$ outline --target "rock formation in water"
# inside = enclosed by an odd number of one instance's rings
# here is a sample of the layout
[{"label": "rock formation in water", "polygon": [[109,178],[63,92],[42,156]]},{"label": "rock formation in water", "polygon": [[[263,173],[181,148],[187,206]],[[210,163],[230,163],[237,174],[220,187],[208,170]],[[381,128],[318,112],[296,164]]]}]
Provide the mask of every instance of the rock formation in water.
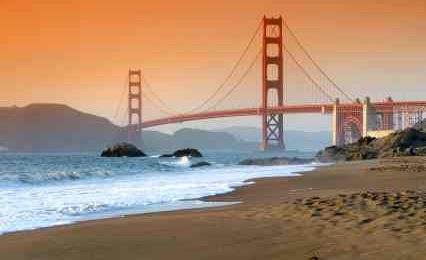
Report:
[{"label": "rock formation in water", "polygon": [[144,153],[136,147],[134,145],[126,143],[120,143],[104,150],[101,155],[103,157],[143,157],[147,155]]},{"label": "rock formation in water", "polygon": [[201,152],[196,149],[191,148],[187,148],[185,149],[181,149],[176,151],[172,154],[167,154],[160,156],[163,157],[185,157],[183,156],[198,158],[203,156],[201,153]]},{"label": "rock formation in water", "polygon": [[423,121],[417,124],[412,128],[408,128],[391,134],[385,137],[376,139],[371,137],[365,137],[360,139],[356,142],[343,147],[331,146],[326,148],[318,153],[317,157],[320,162],[343,161],[363,160],[381,158],[386,158],[400,156],[426,156],[426,120]]}]

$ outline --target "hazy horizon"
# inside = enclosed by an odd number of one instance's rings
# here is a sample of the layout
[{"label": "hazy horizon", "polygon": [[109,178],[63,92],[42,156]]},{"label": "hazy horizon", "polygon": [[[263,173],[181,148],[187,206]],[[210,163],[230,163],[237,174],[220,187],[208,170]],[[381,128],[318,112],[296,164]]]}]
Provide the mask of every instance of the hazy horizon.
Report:
[{"label": "hazy horizon", "polygon": [[[141,68],[154,89],[169,106],[179,111],[185,111],[195,106],[210,95],[232,67],[263,15],[273,16],[281,14],[328,74],[351,95],[362,98],[368,95],[375,100],[382,100],[391,95],[395,100],[426,99],[424,88],[426,77],[423,71],[426,65],[425,35],[420,34],[426,30],[426,3],[422,1],[383,0],[379,1],[297,1],[265,1],[261,3],[242,1],[157,1],[153,2],[127,1],[120,3],[93,1],[75,1],[71,2],[55,1],[30,2],[19,0],[11,2],[0,1],[0,13],[3,25],[0,29],[2,53],[0,59],[0,88],[2,95],[0,106],[22,106],[32,103],[58,103],[65,104],[82,111],[109,118],[116,123],[121,123],[114,116],[129,68]],[[224,127],[235,125],[259,126],[260,118],[250,118],[213,120],[165,126],[156,129],[169,132],[184,126],[205,129],[211,129],[219,124]],[[331,122],[329,118],[322,116],[287,116],[287,129],[308,129],[329,130]],[[239,102],[256,103],[260,93],[259,74],[253,74],[244,86],[246,91]],[[164,116],[147,105],[143,113],[147,120]],[[289,86],[290,91],[297,92],[298,84]]]}]

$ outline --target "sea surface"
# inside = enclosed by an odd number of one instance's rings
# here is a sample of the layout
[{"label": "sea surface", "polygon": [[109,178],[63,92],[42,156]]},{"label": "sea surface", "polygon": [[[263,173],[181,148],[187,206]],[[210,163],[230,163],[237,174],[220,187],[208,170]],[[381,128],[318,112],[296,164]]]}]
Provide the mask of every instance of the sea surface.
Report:
[{"label": "sea surface", "polygon": [[102,158],[95,154],[18,154],[0,153],[0,234],[17,231],[33,229],[71,223],[79,221],[151,212],[222,205],[224,204],[194,200],[201,197],[229,192],[235,187],[248,184],[246,180],[260,177],[293,176],[300,172],[312,170],[315,165],[295,166],[278,166],[266,167],[237,165],[242,159],[276,156],[287,156],[310,157],[311,154],[290,153],[280,154],[257,153],[207,152],[204,159],[213,165],[200,168],[191,168],[190,165],[201,160],[193,158],[161,158],[154,156],[143,158]]}]

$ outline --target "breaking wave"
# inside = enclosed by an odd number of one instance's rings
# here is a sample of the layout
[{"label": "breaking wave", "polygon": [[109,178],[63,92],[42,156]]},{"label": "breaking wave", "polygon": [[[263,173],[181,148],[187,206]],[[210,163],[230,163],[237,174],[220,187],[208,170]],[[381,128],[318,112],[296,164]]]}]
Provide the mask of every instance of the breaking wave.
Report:
[{"label": "breaking wave", "polygon": [[7,232],[45,227],[84,220],[118,216],[122,215],[192,207],[204,207],[210,204],[191,200],[198,198],[232,191],[234,187],[246,185],[246,180],[261,177],[286,176],[293,176],[299,172],[313,170],[313,166],[282,166],[274,167],[240,166],[235,163],[228,163],[225,159],[209,158],[213,166],[198,168],[189,168],[194,159],[180,158],[100,158],[94,155],[52,155],[48,156],[38,155],[6,155],[0,157],[0,234]]}]

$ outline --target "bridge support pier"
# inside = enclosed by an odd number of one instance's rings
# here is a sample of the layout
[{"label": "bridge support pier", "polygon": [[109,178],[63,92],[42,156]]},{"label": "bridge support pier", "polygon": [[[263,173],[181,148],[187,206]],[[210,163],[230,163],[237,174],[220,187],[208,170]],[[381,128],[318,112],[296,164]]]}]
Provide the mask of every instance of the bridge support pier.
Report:
[{"label": "bridge support pier", "polygon": [[284,142],[283,119],[283,115],[279,113],[273,113],[267,110],[270,106],[283,106],[284,97],[283,74],[283,24],[282,17],[276,18],[269,18],[263,17],[263,38],[262,51],[263,55],[262,74],[262,140],[261,149],[264,150],[275,148],[283,150],[285,147]]},{"label": "bridge support pier", "polygon": [[380,136],[394,130],[394,106],[392,98],[389,97],[385,102],[382,102],[379,106],[372,104],[368,96],[363,103],[363,137],[371,135],[376,136]]},{"label": "bridge support pier", "polygon": [[342,146],[356,141],[361,137],[365,137],[371,134],[384,134],[394,129],[394,102],[389,98],[384,102],[379,105],[371,103],[370,97],[366,97],[363,103],[359,101],[351,104],[340,104],[339,99],[334,102],[332,115],[333,124],[332,122],[333,145]]},{"label": "bridge support pier", "polygon": [[361,103],[345,104],[340,104],[340,102],[337,98],[333,106],[332,119],[332,141],[333,145],[340,146],[357,141],[362,135],[363,131],[363,106]]},{"label": "bridge support pier", "polygon": [[362,136],[364,137],[368,136],[368,131],[373,131],[377,130],[377,117],[375,107],[373,106],[369,97],[366,97],[363,103],[363,123]]},{"label": "bridge support pier", "polygon": [[386,99],[386,103],[388,103],[388,105],[386,105],[383,113],[383,130],[387,130],[387,131],[395,129],[394,128],[394,118],[393,107],[392,103],[393,101],[391,97],[389,97]]},{"label": "bridge support pier", "polygon": [[128,142],[134,144],[138,146],[142,146],[142,138],[141,134],[142,128],[142,79],[141,70],[129,70],[128,77],[128,138]]},{"label": "bridge support pier", "polygon": [[339,143],[340,137],[340,133],[338,133],[339,129],[337,126],[339,120],[338,119],[338,110],[339,100],[337,99],[333,105],[332,120],[332,145],[338,146],[342,145]]}]

